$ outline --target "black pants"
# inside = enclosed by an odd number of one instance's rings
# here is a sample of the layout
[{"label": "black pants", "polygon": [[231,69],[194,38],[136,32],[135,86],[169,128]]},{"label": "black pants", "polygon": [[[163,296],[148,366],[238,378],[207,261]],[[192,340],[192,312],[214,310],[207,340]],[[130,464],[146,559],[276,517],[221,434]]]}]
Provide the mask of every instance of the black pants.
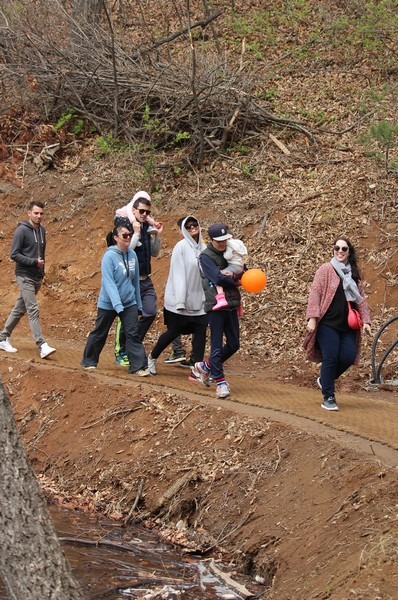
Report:
[{"label": "black pants", "polygon": [[164,308],[164,318],[167,330],[161,334],[151,353],[152,358],[157,359],[169,344],[180,335],[193,334],[192,339],[192,357],[194,362],[199,362],[203,360],[205,350],[208,319],[207,315],[192,316],[182,315],[168,311]]},{"label": "black pants", "polygon": [[325,398],[328,398],[335,395],[335,381],[355,362],[357,351],[357,337],[358,333],[356,330],[348,329],[344,331],[337,330],[325,324],[321,321],[318,326],[316,337],[322,356],[322,363],[320,373],[322,388],[322,392]]},{"label": "black pants", "polygon": [[[140,280],[140,292],[142,304],[142,315],[138,321],[138,337],[141,342],[143,341],[147,332],[155,319],[157,311],[157,300],[156,291],[149,276],[146,280]],[[124,330],[123,323],[118,320],[116,329],[115,350],[115,355],[118,357],[126,354],[126,338]]]},{"label": "black pants", "polygon": [[[138,335],[138,313],[137,306],[128,307],[119,315],[122,324],[126,333],[126,353],[130,362],[129,371],[131,373],[147,367],[147,360],[144,347]],[[88,336],[81,363],[82,366],[97,366],[100,354],[105,344],[110,329],[117,315],[116,311],[110,310],[105,310],[99,308],[94,328]]]}]

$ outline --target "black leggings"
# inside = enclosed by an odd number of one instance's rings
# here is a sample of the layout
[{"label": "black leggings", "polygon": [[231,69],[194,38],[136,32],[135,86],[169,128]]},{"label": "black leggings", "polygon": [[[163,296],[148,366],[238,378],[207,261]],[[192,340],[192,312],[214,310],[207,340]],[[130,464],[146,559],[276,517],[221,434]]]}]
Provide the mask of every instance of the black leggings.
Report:
[{"label": "black leggings", "polygon": [[203,361],[206,343],[207,323],[208,320],[207,315],[194,316],[188,317],[184,315],[180,315],[164,310],[165,320],[167,326],[167,330],[161,334],[151,353],[152,358],[157,359],[160,355],[171,343],[175,339],[180,335],[192,334],[192,357],[194,362],[199,362]]}]

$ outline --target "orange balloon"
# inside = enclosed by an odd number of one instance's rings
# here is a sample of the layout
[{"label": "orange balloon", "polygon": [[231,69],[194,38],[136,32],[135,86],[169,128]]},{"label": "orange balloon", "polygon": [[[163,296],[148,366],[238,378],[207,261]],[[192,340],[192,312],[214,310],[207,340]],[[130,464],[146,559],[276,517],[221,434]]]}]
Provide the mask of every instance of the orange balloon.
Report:
[{"label": "orange balloon", "polygon": [[249,269],[243,273],[240,281],[243,288],[247,291],[252,293],[256,293],[261,291],[265,288],[267,281],[266,274],[259,269]]}]

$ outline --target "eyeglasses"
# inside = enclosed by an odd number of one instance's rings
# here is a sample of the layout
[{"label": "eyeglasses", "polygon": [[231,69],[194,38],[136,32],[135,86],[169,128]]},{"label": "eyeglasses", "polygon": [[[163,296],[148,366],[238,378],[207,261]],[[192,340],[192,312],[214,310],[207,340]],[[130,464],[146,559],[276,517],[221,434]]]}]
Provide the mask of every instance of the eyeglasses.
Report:
[{"label": "eyeglasses", "polygon": [[126,240],[127,239],[131,239],[133,235],[133,233],[123,233],[122,232],[121,237]]},{"label": "eyeglasses", "polygon": [[337,252],[341,250],[343,252],[347,252],[349,248],[347,247],[349,246],[343,246],[341,247],[337,245],[334,246],[334,251]]},{"label": "eyeglasses", "polygon": [[198,227],[198,223],[190,223],[186,225],[185,226],[185,227],[188,231],[194,228],[197,228]]},{"label": "eyeglasses", "polygon": [[142,215],[147,214],[145,215],[149,215],[151,214],[151,210],[149,209],[137,209],[140,214]]}]

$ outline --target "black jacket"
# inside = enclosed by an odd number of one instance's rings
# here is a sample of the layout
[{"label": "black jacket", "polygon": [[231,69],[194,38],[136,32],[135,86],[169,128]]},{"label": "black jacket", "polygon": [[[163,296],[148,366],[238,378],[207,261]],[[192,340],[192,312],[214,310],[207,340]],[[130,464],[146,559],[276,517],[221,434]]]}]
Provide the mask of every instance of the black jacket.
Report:
[{"label": "black jacket", "polygon": [[140,276],[151,275],[151,244],[150,235],[148,232],[149,223],[145,222],[141,226],[141,233],[140,237],[141,245],[135,247],[135,251],[139,262],[139,266]]},{"label": "black jacket", "polygon": [[213,245],[209,243],[206,249],[200,254],[199,261],[202,279],[202,283],[205,294],[205,301],[204,308],[206,312],[210,312],[217,301],[216,298],[217,291],[215,286],[219,285],[223,287],[228,306],[224,310],[228,310],[235,309],[241,305],[241,296],[238,287],[238,283],[234,278],[221,273],[221,269],[226,268],[228,263],[221,252],[215,249]]}]

